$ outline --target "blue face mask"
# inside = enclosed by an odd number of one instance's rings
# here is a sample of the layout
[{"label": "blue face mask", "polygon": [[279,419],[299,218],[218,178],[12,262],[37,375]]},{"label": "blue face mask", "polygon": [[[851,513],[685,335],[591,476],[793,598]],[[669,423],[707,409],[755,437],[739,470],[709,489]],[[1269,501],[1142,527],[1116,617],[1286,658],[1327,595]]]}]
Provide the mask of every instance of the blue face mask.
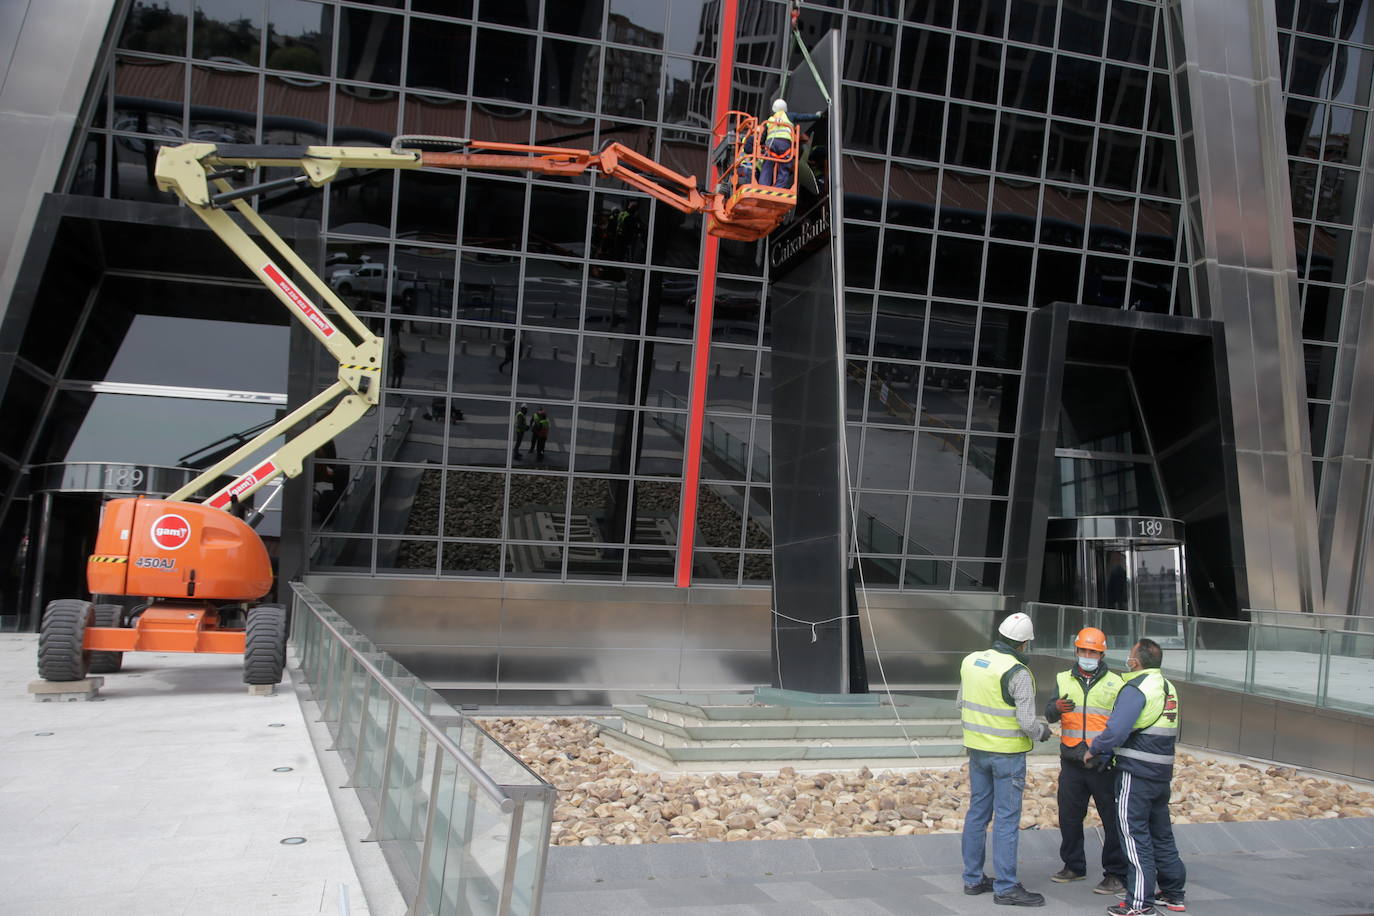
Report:
[{"label": "blue face mask", "polygon": [[1096,671],[1099,666],[1100,660],[1095,658],[1080,658],[1076,661],[1082,670],[1090,673]]}]

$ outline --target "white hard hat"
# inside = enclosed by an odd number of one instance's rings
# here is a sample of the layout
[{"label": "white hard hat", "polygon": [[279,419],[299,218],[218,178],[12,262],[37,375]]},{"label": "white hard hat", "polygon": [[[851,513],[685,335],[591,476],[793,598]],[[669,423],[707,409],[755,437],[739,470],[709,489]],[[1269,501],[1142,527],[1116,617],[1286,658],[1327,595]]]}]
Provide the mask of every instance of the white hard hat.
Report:
[{"label": "white hard hat", "polygon": [[772,104],[772,112],[786,112],[788,109],[787,102],[781,98],[777,98]]},{"label": "white hard hat", "polygon": [[1010,615],[1002,621],[998,628],[998,632],[1013,643],[1020,643],[1029,641],[1033,639],[1033,624],[1029,616],[1024,613],[1019,612]]}]

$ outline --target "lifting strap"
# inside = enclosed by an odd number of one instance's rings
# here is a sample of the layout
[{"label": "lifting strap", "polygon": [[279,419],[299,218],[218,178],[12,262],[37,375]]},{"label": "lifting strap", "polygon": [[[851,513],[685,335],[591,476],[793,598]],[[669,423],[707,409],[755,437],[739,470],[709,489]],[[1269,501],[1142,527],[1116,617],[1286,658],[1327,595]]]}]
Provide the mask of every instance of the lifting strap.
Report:
[{"label": "lifting strap", "polygon": [[[798,23],[800,12],[799,2],[792,3],[790,31],[825,101],[827,107],[831,106],[831,98],[800,34]],[[789,74],[786,68],[786,59],[784,53],[783,70],[779,92],[779,97],[786,98],[786,87]]]}]

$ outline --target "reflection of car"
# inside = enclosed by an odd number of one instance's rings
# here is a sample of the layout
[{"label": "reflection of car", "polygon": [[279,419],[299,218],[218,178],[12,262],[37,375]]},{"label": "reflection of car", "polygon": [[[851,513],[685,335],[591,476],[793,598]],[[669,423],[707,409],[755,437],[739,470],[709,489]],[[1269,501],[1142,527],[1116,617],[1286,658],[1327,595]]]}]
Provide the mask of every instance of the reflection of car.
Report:
[{"label": "reflection of car", "polygon": [[351,276],[359,267],[364,266],[360,263],[337,263],[329,268],[327,275],[329,284],[333,287],[337,287],[338,284]]},{"label": "reflection of car", "polygon": [[661,274],[660,297],[664,302],[683,303],[694,307],[698,281],[697,277],[689,275],[673,274]]},{"label": "reflection of car", "polygon": [[365,299],[375,297],[380,298],[385,296],[388,278],[394,280],[394,298],[403,304],[413,304],[416,295],[417,277],[414,271],[399,270],[395,267],[387,268],[384,264],[369,263],[359,265],[347,271],[337,270],[331,275],[329,282],[340,296],[358,295]]}]

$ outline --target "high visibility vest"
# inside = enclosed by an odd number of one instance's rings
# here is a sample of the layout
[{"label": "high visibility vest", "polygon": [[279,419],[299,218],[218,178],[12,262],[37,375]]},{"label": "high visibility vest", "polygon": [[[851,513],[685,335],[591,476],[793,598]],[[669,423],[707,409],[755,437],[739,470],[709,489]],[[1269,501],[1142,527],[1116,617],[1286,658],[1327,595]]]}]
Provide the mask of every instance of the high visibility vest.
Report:
[{"label": "high visibility vest", "polygon": [[1015,706],[1008,702],[1003,689],[1004,679],[1014,668],[1026,668],[1014,655],[994,649],[989,649],[967,655],[961,666],[961,701],[960,705],[964,745],[969,748],[1004,753],[1024,753],[1031,749],[1032,741],[1021,729],[1015,714]]},{"label": "high visibility vest", "polygon": [[1132,733],[1122,745],[1115,750],[1119,767],[1148,777],[1167,779],[1171,777],[1180,722],[1177,695],[1174,687],[1156,667],[1124,675],[1124,682],[1136,686],[1145,697],[1145,704],[1133,727]]},{"label": "high visibility vest", "polygon": [[1072,669],[1057,674],[1057,697],[1067,697],[1076,704],[1074,710],[1061,715],[1061,741],[1064,746],[1072,747],[1085,742],[1090,742],[1104,730],[1117,694],[1124,684],[1121,676],[1109,670],[1088,685],[1086,692],[1082,681],[1074,675]]},{"label": "high visibility vest", "polygon": [[792,123],[786,112],[775,112],[767,119],[766,124],[765,141],[771,141],[777,138],[785,138],[790,140],[792,136]]}]

